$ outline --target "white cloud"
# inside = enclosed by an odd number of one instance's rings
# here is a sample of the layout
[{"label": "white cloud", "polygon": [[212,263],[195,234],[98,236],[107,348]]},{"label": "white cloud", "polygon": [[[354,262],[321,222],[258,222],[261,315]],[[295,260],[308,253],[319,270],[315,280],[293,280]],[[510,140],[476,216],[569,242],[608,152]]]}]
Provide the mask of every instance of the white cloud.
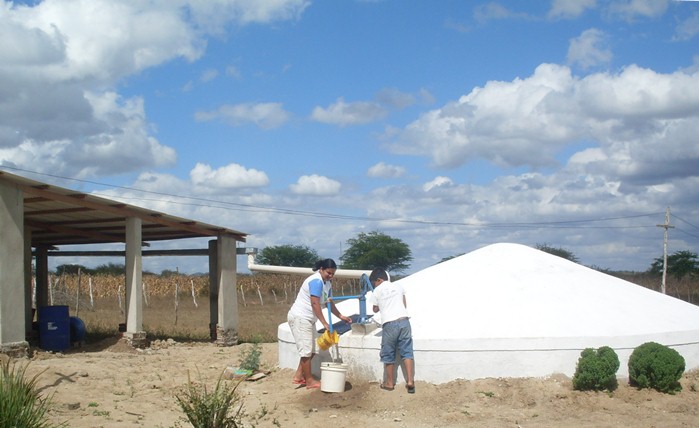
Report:
[{"label": "white cloud", "polygon": [[428,182],[423,185],[423,191],[428,192],[439,187],[450,186],[454,184],[450,178],[442,176],[439,176]]},{"label": "white cloud", "polygon": [[333,124],[341,126],[356,125],[364,124],[376,121],[382,119],[387,114],[386,110],[376,103],[372,102],[355,102],[347,103],[341,96],[335,103],[330,105],[326,108],[319,107],[315,107],[311,115],[311,119],[322,123]]},{"label": "white cloud", "polygon": [[203,83],[209,82],[217,78],[219,74],[219,72],[215,69],[207,69],[202,73],[200,77],[200,81],[205,82]]},{"label": "white cloud", "polygon": [[461,166],[470,160],[482,158],[502,167],[528,167],[533,169],[556,164],[555,155],[563,148],[580,141],[587,141],[599,147],[608,157],[624,155],[610,163],[605,163],[611,178],[640,179],[645,173],[650,181],[665,176],[690,176],[694,165],[699,171],[699,147],[693,138],[699,131],[699,73],[690,74],[683,72],[664,74],[635,66],[628,67],[617,74],[595,73],[581,79],[572,76],[567,67],[545,64],[538,67],[532,76],[510,82],[490,82],[442,108],[428,112],[394,136],[389,148],[396,153],[431,157],[435,167],[452,168]]},{"label": "white cloud", "polygon": [[633,21],[638,17],[649,18],[660,16],[666,11],[669,1],[667,0],[619,0],[610,3],[608,11],[612,16],[617,16],[624,20]]},{"label": "white cloud", "polygon": [[389,148],[395,153],[430,156],[436,167],[456,167],[471,159],[482,157],[502,166],[517,166],[526,165],[543,166],[553,164],[553,154],[579,133],[577,120],[569,115],[574,112],[563,110],[556,104],[564,102],[570,96],[574,81],[568,68],[546,64],[539,66],[532,77],[511,82],[490,82],[442,108],[424,113],[419,119],[408,125]]},{"label": "white cloud", "polygon": [[235,163],[227,165],[217,169],[213,169],[209,164],[197,163],[194,168],[190,171],[190,177],[193,184],[203,187],[221,189],[231,189],[247,187],[261,187],[269,184],[268,176],[264,172],[253,169],[248,169]]},{"label": "white cloud", "polygon": [[295,20],[299,19],[304,10],[312,3],[307,0],[284,0],[262,1],[249,0],[243,1],[180,0],[160,0],[163,4],[171,2],[188,11],[193,21],[201,30],[219,33],[224,31],[226,25],[232,21],[242,25],[254,23],[268,23],[276,21]]},{"label": "white cloud", "polygon": [[693,39],[699,32],[699,11],[696,11],[686,19],[678,24],[675,35],[675,39],[683,41]]},{"label": "white cloud", "polygon": [[[51,104],[56,102],[56,111],[60,108],[60,92],[45,88],[44,103],[27,105],[24,111],[15,108],[14,112],[20,116],[15,122],[21,124],[22,120],[36,120],[44,114],[49,115],[41,126],[19,126],[23,131],[20,144],[0,151],[0,162],[11,160],[12,164],[28,167],[35,171],[43,171],[83,178],[99,175],[111,175],[154,166],[171,166],[176,160],[176,153],[172,148],[162,145],[148,134],[143,102],[140,98],[123,100],[115,93],[85,93],[83,98],[65,97],[63,117],[51,117]],[[76,99],[84,102],[71,105]],[[0,111],[5,108],[0,101]],[[112,132],[114,127],[120,132]]]},{"label": "white cloud", "polygon": [[402,109],[413,105],[416,101],[415,96],[411,94],[403,92],[394,88],[386,88],[377,93],[377,101],[381,104],[391,108]]},{"label": "white cloud", "polygon": [[515,12],[507,8],[496,2],[492,1],[491,2],[479,5],[474,8],[474,17],[479,23],[483,24],[489,21],[509,19],[515,19],[528,18],[527,14],[523,13]]},{"label": "white cloud", "polygon": [[607,42],[605,33],[597,29],[587,29],[578,38],[571,39],[567,56],[568,65],[577,65],[586,70],[595,66],[608,64],[612,58],[612,54]]},{"label": "white cloud", "polygon": [[553,0],[548,16],[554,19],[571,19],[576,18],[583,14],[586,10],[596,8],[596,0]]},{"label": "white cloud", "polygon": [[[179,9],[173,6],[159,8],[153,4],[145,4],[114,2],[103,0],[68,0],[64,1],[48,0],[33,7],[19,6],[12,8],[0,18],[4,25],[11,25],[12,30],[5,32],[7,46],[22,46],[27,35],[31,35],[35,46],[40,39],[44,50],[53,48],[53,52],[43,58],[51,58],[51,63],[44,62],[40,70],[34,67],[26,59],[4,64],[10,68],[54,81],[78,80],[93,81],[109,84],[121,78],[177,57],[193,61],[202,55],[205,44],[182,18]],[[0,53],[4,58],[5,48]]]},{"label": "white cloud", "polygon": [[371,178],[397,178],[402,177],[405,173],[405,168],[400,166],[391,165],[381,162],[376,164],[369,168],[367,172],[367,176]]},{"label": "white cloud", "polygon": [[198,112],[194,114],[197,121],[209,121],[219,119],[233,126],[240,126],[248,123],[252,123],[263,129],[271,129],[280,127],[289,120],[290,114],[284,110],[283,105],[279,103],[260,103],[256,104],[246,103],[234,105],[222,105],[217,110],[208,112]]},{"label": "white cloud", "polygon": [[[116,2],[108,0],[45,0],[34,5],[3,2],[0,7],[0,134],[4,137],[0,146],[0,162],[39,171],[82,177],[98,174],[111,175],[147,168],[172,165],[176,157],[174,150],[161,144],[153,135],[153,130],[146,117],[142,99],[121,97],[114,88],[127,77],[178,58],[194,62],[204,54],[207,36],[218,33],[229,24],[267,23],[276,20],[297,19],[309,3],[304,0],[281,0],[270,2],[227,2],[171,0],[158,0],[150,2]],[[286,120],[286,116],[272,106],[271,110],[245,119],[254,120],[261,126],[274,127]],[[207,71],[201,78],[209,80],[216,75]],[[191,81],[183,90],[193,87]]]},{"label": "white cloud", "polygon": [[303,195],[330,196],[339,194],[342,185],[337,181],[326,177],[313,174],[314,175],[306,175],[299,177],[298,181],[290,186],[290,190],[295,194]]},{"label": "white cloud", "polygon": [[242,75],[242,74],[239,68],[233,65],[230,65],[226,67],[225,72],[226,75],[235,79],[240,79]]}]

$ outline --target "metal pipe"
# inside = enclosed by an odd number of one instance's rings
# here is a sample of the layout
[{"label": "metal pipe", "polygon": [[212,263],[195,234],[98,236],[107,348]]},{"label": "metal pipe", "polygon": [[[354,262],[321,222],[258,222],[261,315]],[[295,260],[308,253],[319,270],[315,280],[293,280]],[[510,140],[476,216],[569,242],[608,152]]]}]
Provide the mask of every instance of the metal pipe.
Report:
[{"label": "metal pipe", "polygon": [[[312,269],[313,268],[264,265],[255,264],[255,253],[248,253],[248,269],[252,272],[280,273],[287,274],[310,275],[314,273]],[[366,270],[337,269],[334,276],[338,278],[360,278],[364,274],[368,275],[372,271]]]}]

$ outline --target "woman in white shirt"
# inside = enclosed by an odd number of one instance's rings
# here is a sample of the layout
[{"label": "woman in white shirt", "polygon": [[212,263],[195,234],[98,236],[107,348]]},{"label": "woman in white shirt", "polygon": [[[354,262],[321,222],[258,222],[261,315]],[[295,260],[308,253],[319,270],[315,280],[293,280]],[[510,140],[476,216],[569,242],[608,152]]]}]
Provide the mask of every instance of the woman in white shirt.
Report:
[{"label": "woman in white shirt", "polygon": [[314,378],[311,372],[311,361],[315,353],[316,338],[315,324],[318,319],[327,331],[330,327],[323,313],[323,309],[329,300],[331,305],[331,312],[345,322],[350,323],[352,319],[341,314],[331,299],[332,293],[332,286],[331,281],[335,274],[337,267],[333,259],[325,259],[317,262],[313,269],[315,273],[305,279],[299,291],[296,299],[289,311],[287,319],[292,334],[295,340],[300,359],[298,367],[292,381],[295,385],[305,385],[307,389],[320,388],[320,382]]}]

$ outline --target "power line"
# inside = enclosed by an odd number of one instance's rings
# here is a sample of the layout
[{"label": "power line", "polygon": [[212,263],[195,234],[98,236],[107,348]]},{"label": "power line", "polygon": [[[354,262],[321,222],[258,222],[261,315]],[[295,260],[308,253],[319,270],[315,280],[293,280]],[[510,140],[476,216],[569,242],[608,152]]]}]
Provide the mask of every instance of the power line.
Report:
[{"label": "power line", "polygon": [[697,235],[690,233],[687,231],[676,227],[675,229],[676,231],[684,233],[684,234],[694,238],[699,239],[699,235]]},{"label": "power line", "polygon": [[691,223],[686,220],[685,220],[680,217],[679,217],[675,214],[673,214],[673,216],[674,218],[679,220],[696,229],[699,230],[699,227]]},{"label": "power line", "polygon": [[[197,203],[180,202],[167,199],[165,202],[182,205],[249,212],[258,212],[321,218],[356,221],[389,222],[441,226],[454,226],[485,229],[510,228],[525,228],[534,229],[538,228],[559,229],[639,229],[655,227],[650,225],[622,226],[608,226],[582,225],[586,223],[595,223],[619,220],[625,220],[644,217],[652,217],[662,214],[657,212],[633,215],[590,219],[531,222],[501,222],[483,223],[436,221],[393,218],[382,218],[297,210],[274,207],[267,207],[251,204],[246,204],[224,201],[192,196],[185,196],[162,192],[117,185],[44,173],[4,165],[1,167],[20,171],[60,179],[95,185],[105,187],[149,194],[171,198],[201,202]],[[128,197],[119,195],[118,198],[129,200],[152,201],[162,202],[162,199],[154,199],[134,197]],[[111,195],[102,195],[106,197],[115,197]],[[99,195],[99,191],[93,193]]]}]

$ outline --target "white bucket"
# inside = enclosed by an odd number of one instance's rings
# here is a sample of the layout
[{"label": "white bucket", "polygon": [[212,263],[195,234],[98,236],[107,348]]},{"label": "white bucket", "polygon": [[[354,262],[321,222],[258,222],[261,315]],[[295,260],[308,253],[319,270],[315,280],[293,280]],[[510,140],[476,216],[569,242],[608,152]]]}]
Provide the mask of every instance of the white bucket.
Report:
[{"label": "white bucket", "polygon": [[321,391],[326,392],[344,392],[345,388],[346,375],[348,364],[329,362],[323,362],[321,365]]}]

